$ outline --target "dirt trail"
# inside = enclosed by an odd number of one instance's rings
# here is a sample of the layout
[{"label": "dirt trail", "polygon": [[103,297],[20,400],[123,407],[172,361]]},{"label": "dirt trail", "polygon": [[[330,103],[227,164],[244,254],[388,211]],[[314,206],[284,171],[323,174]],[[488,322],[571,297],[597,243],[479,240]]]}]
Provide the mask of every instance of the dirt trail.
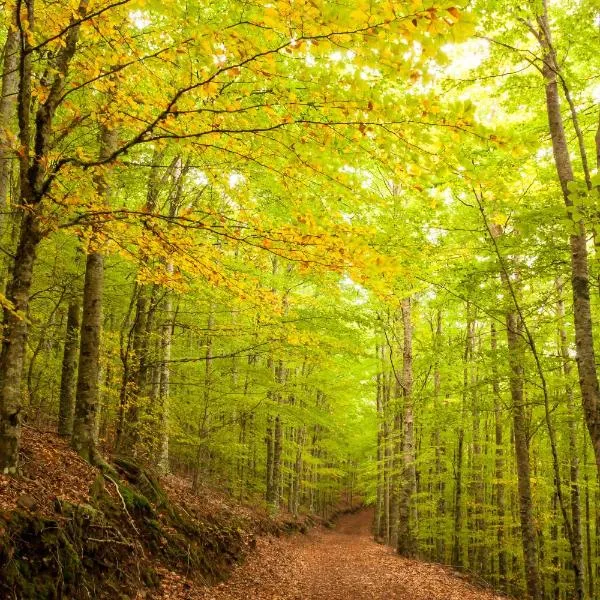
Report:
[{"label": "dirt trail", "polygon": [[367,510],[359,513],[342,517],[333,531],[317,530],[303,536],[299,535],[283,538],[267,538],[259,540],[256,551],[251,555],[246,563],[235,571],[229,581],[213,588],[182,589],[175,596],[173,586],[168,596],[193,600],[386,600],[394,599],[411,600],[502,600],[502,596],[475,587],[455,576],[447,569],[437,565],[399,558],[392,550],[374,542],[370,533],[372,515]]}]

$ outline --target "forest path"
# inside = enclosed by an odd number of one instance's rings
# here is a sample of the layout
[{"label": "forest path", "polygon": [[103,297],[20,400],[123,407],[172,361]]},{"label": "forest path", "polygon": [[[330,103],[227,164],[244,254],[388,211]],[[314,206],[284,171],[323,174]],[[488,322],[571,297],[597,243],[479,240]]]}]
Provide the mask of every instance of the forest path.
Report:
[{"label": "forest path", "polygon": [[181,594],[164,596],[200,600],[377,600],[381,599],[424,600],[501,600],[502,596],[474,587],[441,566],[400,558],[390,549],[373,541],[370,530],[373,515],[368,510],[340,517],[334,530],[315,529],[308,534],[279,538],[263,538],[258,541],[256,550],[249,557],[245,564],[236,569],[228,581],[215,587],[189,589]]}]

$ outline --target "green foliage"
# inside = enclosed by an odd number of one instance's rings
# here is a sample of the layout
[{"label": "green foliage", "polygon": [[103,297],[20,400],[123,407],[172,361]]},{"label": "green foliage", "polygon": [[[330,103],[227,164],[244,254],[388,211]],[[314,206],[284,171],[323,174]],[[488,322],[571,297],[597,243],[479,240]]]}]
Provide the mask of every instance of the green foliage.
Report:
[{"label": "green foliage", "polygon": [[[444,562],[456,561],[518,597],[524,593],[516,460],[513,447],[514,409],[506,316],[518,312],[532,336],[523,335],[524,396],[537,541],[546,596],[555,585],[566,598],[574,583],[551,468],[555,449],[564,492],[577,487],[589,508],[583,526],[590,539],[597,534],[598,493],[590,443],[582,421],[576,372],[569,240],[584,228],[596,237],[599,226],[596,131],[598,86],[591,73],[598,72],[597,8],[592,0],[549,4],[552,37],[560,68],[559,86],[574,168],[564,204],[548,130],[535,4],[481,0],[463,9],[449,2],[351,2],[342,8],[331,2],[171,2],[121,3],[83,19],[54,112],[44,128],[34,113],[49,97],[75,9],[72,3],[36,2],[36,19],[23,32],[32,52],[31,95],[19,104],[35,109],[26,122],[47,140],[34,152],[15,110],[0,115],[0,165],[11,182],[3,231],[6,323],[12,314],[12,258],[27,212],[43,230],[28,298],[25,367],[19,381],[25,418],[36,427],[57,424],[67,306],[81,294],[87,251],[105,255],[100,395],[97,422],[100,449],[120,453],[114,464],[129,483],[118,488],[129,513],[149,525],[151,540],[166,536],[161,510],[182,527],[169,546],[176,555],[183,536],[203,534],[170,509],[152,468],[189,477],[195,490],[208,483],[270,510],[313,511],[328,516],[341,501],[392,505],[404,491],[407,405],[414,409],[416,485],[410,502],[420,554]],[[413,391],[407,395],[401,303],[413,299]],[[593,330],[599,311],[597,245],[590,239],[590,271]],[[108,159],[98,159],[100,130],[115,130],[119,148]],[[40,166],[41,191],[33,202],[16,183],[34,172]],[[46,540],[76,573],[74,541]],[[585,550],[588,582],[596,575],[598,559],[590,541]],[[17,5],[7,2],[0,42],[7,41]],[[9,577],[27,580],[29,567],[24,560]]]}]

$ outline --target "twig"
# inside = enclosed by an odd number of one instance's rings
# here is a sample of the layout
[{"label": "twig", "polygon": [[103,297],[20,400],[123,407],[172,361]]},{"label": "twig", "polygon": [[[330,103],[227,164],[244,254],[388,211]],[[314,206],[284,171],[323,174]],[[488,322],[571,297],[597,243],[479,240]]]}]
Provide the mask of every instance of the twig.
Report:
[{"label": "twig", "polygon": [[112,543],[127,546],[132,548],[135,547],[134,544],[130,543],[130,542],[113,539],[105,539],[89,537],[87,540],[88,541],[103,543]]},{"label": "twig", "polygon": [[128,510],[124,499],[121,493],[118,485],[116,481],[111,477],[104,472],[104,477],[114,484],[116,491],[122,502],[123,508],[128,517],[129,517],[130,523],[132,527],[139,537],[140,533],[136,526],[134,521],[131,515]]}]

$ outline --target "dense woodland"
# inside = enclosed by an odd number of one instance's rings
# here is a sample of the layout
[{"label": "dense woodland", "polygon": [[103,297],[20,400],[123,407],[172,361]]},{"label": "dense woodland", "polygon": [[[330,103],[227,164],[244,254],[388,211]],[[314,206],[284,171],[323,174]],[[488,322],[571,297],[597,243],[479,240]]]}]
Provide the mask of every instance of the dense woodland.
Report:
[{"label": "dense woodland", "polygon": [[320,1],[3,0],[1,13],[0,184],[3,338],[0,356],[0,469],[19,477],[19,446],[24,428],[57,430],[83,458],[100,467],[110,456],[128,456],[160,473],[175,472],[189,478],[194,489],[209,482],[243,501],[266,504],[273,511],[331,513],[343,495],[375,506],[374,536],[406,555],[453,565],[516,597],[533,599],[600,598],[600,392],[595,349],[600,342],[600,174],[600,11],[596,0],[478,0],[463,4],[425,0]]}]

